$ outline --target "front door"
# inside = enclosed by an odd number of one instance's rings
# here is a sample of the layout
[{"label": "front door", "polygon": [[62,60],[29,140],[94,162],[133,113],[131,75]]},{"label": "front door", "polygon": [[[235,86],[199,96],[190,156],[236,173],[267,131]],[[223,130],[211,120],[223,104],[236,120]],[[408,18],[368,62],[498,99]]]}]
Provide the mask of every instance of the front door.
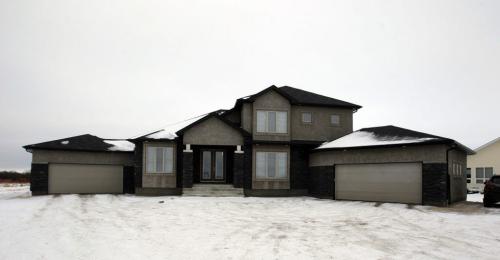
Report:
[{"label": "front door", "polygon": [[220,150],[201,150],[201,165],[200,182],[225,182],[225,152]]}]

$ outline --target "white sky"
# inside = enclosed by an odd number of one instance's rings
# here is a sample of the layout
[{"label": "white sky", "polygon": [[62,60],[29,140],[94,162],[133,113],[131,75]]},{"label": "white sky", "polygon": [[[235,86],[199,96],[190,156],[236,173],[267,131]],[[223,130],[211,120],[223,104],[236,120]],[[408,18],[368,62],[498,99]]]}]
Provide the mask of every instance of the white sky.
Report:
[{"label": "white sky", "polygon": [[221,0],[145,1],[80,1],[0,0],[0,169],[29,169],[30,154],[21,149],[23,145],[88,133],[108,138],[125,138],[153,130],[170,123],[221,108],[231,108],[236,98],[252,94],[271,85],[288,85],[362,105],[362,109],[354,117],[354,129],[391,124],[452,138],[474,148],[500,135],[499,105],[500,89],[500,1],[289,1],[256,0],[250,1]]}]

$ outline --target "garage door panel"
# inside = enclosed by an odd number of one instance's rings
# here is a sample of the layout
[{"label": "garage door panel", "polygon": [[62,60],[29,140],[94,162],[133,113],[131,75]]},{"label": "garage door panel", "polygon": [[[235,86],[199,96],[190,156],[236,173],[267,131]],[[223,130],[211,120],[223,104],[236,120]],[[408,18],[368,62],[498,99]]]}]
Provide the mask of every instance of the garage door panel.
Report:
[{"label": "garage door panel", "polygon": [[76,193],[82,194],[87,193],[95,194],[100,193],[123,193],[123,167],[118,165],[91,165],[69,164],[49,164],[49,193],[53,194]]},{"label": "garage door panel", "polygon": [[385,164],[364,164],[342,165],[337,165],[335,175],[335,191],[336,199],[389,202],[413,203],[420,204],[421,200],[422,174],[421,163],[387,163]]}]

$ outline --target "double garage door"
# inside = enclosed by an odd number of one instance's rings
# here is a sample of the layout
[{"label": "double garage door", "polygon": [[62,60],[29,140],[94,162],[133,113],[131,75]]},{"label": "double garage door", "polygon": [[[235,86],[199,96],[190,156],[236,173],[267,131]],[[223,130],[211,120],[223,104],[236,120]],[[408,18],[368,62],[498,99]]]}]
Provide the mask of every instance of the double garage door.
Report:
[{"label": "double garage door", "polygon": [[123,193],[123,166],[119,165],[104,165],[82,164],[49,164],[49,181],[48,186],[50,194],[65,194],[72,193],[79,194],[118,193]]},{"label": "double garage door", "polygon": [[422,204],[422,167],[421,163],[383,163],[379,164],[359,164],[335,165],[335,199],[342,200],[357,200],[364,201],[393,202],[417,204]]}]

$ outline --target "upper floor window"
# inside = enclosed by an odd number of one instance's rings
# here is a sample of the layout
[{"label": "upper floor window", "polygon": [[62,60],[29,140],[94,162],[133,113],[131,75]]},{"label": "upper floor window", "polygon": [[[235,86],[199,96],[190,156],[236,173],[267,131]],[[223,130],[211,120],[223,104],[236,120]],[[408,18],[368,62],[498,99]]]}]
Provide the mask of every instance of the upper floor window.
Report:
[{"label": "upper floor window", "polygon": [[287,133],[287,125],[288,127],[287,118],[287,112],[279,111],[267,111],[257,110],[257,132],[266,133]]},{"label": "upper floor window", "polygon": [[312,113],[308,112],[302,112],[302,123],[307,124],[311,124],[312,122]]},{"label": "upper floor window", "polygon": [[146,146],[146,173],[173,173],[173,147],[148,146]]},{"label": "upper floor window", "polygon": [[280,179],[287,177],[287,152],[256,152],[256,177],[259,179]]},{"label": "upper floor window", "polygon": [[490,179],[493,175],[493,168],[491,167],[479,167],[477,168],[476,169],[476,183],[481,184],[485,182]]},{"label": "upper floor window", "polygon": [[340,116],[338,115],[330,115],[330,124],[334,126],[336,126],[340,125]]}]

